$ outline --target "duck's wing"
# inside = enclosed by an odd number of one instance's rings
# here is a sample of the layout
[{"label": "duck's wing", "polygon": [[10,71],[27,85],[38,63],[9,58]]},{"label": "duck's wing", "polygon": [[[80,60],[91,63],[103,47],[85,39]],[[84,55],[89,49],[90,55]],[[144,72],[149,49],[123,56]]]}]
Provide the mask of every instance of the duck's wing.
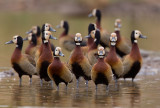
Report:
[{"label": "duck's wing", "polygon": [[27,55],[23,55],[23,56],[19,64],[22,69],[22,70],[30,75],[32,75],[37,74],[35,64],[34,59],[31,58]]},{"label": "duck's wing", "polygon": [[64,67],[63,65],[63,70],[61,74],[61,78],[67,82],[71,82],[73,79],[73,75],[68,67],[66,63],[63,63]]}]

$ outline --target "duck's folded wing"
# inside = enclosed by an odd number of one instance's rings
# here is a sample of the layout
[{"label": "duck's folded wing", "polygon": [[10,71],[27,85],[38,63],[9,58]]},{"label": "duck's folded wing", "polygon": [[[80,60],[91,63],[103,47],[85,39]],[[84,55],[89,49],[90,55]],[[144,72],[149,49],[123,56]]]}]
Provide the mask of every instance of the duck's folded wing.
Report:
[{"label": "duck's folded wing", "polygon": [[65,42],[64,40],[63,46],[64,48],[70,51],[72,51],[75,47],[75,42],[74,41],[66,40]]},{"label": "duck's folded wing", "polygon": [[69,69],[66,65],[65,63],[63,69],[63,70],[61,74],[61,78],[67,82],[71,82],[73,78],[73,75]]},{"label": "duck's folded wing", "polygon": [[19,64],[23,71],[29,74],[30,75],[32,75],[37,74],[36,69],[36,67],[32,64],[31,63],[28,59],[28,58],[23,57]]}]

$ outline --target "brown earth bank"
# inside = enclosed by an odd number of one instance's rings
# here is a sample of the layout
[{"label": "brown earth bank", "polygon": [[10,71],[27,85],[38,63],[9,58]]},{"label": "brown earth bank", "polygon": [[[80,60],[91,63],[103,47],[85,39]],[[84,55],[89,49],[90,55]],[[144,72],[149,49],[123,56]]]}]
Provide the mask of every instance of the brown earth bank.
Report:
[{"label": "brown earth bank", "polygon": [[143,16],[159,16],[160,10],[160,2],[157,0],[146,0],[134,1],[126,0],[116,1],[114,0],[114,2],[110,0],[87,0],[59,0],[61,1],[57,0],[0,0],[0,12],[54,12],[66,15],[82,15],[88,13],[94,8],[100,8],[104,13],[105,11],[106,15],[115,16],[115,15],[130,16],[138,17]]}]

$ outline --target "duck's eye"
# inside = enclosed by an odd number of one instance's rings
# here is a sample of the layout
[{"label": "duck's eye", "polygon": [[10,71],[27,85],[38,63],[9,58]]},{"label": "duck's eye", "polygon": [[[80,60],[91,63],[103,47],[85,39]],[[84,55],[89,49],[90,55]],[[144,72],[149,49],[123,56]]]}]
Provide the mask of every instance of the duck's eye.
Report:
[{"label": "duck's eye", "polygon": [[48,35],[48,33],[45,34]]},{"label": "duck's eye", "polygon": [[16,40],[16,38],[13,39]]}]

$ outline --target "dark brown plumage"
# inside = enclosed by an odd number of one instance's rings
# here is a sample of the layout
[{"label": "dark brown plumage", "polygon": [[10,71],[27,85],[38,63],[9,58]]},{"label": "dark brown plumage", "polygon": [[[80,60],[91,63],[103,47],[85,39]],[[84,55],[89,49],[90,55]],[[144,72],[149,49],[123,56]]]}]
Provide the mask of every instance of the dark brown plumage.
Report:
[{"label": "dark brown plumage", "polygon": [[104,47],[105,49],[105,47],[109,47],[109,38],[110,36],[106,30],[104,30],[101,26],[101,16],[102,18],[101,11],[98,9],[94,9],[91,11],[93,12],[88,15],[89,17],[93,16],[96,17],[96,21],[97,29],[99,29],[101,34],[100,45]]},{"label": "dark brown plumage", "polygon": [[37,45],[37,39],[35,34],[29,33],[27,37],[23,39],[23,41],[26,40],[30,41],[29,42],[29,44],[25,50],[25,54],[27,54],[33,57],[34,58],[35,58],[35,54],[38,49],[39,49],[39,45]]},{"label": "dark brown plumage", "polygon": [[111,81],[113,76],[112,74],[112,70],[109,64],[104,61],[105,53],[104,49],[103,47],[99,47],[98,52],[98,58],[99,56],[97,63],[93,65],[91,72],[91,77],[94,82],[96,86],[96,91],[97,89],[97,85],[100,84],[105,84],[108,90],[108,86]]},{"label": "dark brown plumage", "polygon": [[23,41],[22,37],[17,35],[18,36],[14,36],[13,38],[14,39],[8,42],[6,42],[6,44],[10,44],[15,43],[16,45],[16,47],[13,53],[11,58],[11,62],[12,66],[17,73],[18,73],[20,80],[20,86],[22,81],[22,76],[24,75],[28,75],[30,78],[30,83],[32,83],[32,75],[33,75],[37,74],[36,70],[35,63],[32,57],[26,54],[22,54]]},{"label": "dark brown plumage", "polygon": [[44,31],[42,34],[42,45],[40,50],[41,52],[39,53],[41,53],[37,61],[37,66],[36,64],[37,71],[40,77],[41,81],[41,86],[42,84],[42,79],[44,79],[46,81],[50,81],[50,79],[47,73],[47,69],[49,65],[53,60],[53,56],[51,48],[49,39],[57,39],[50,34],[52,33],[48,31]]},{"label": "dark brown plumage", "polygon": [[72,72],[75,76],[77,80],[77,89],[79,85],[79,77],[83,77],[87,82],[88,85],[88,80],[91,80],[91,71],[90,73],[91,69],[91,66],[88,61],[88,60],[83,54],[82,49],[81,51],[81,46],[82,38],[80,33],[77,33],[75,37],[75,40],[76,46],[72,53],[71,54],[70,58],[68,63],[70,68],[72,71]]},{"label": "dark brown plumage", "polygon": [[121,60],[117,55],[116,52],[116,48],[115,48],[117,40],[117,38],[116,33],[112,33],[110,39],[110,50],[107,56],[106,58],[105,56],[105,62],[109,64],[111,67],[112,71],[114,75],[114,77],[117,83],[117,79],[119,79],[123,73],[124,70],[122,61]]},{"label": "dark brown plumage", "polygon": [[62,63],[59,57],[60,56],[64,56],[64,54],[62,52],[60,47],[56,47],[55,50],[54,55],[54,59],[50,65],[48,67],[48,74],[50,78],[51,79],[55,82],[59,90],[59,83],[64,82],[66,85],[67,86],[69,82],[70,84],[71,80],[72,82],[73,76],[71,72],[65,63]]},{"label": "dark brown plumage", "polygon": [[131,36],[132,48],[130,53],[124,57],[123,63],[124,69],[123,75],[122,75],[124,79],[127,78],[132,78],[132,82],[140,70],[142,65],[142,56],[141,56],[137,42],[138,42],[137,39],[140,38],[146,38],[146,36],[143,36],[140,31],[136,30],[134,30],[131,34]]},{"label": "dark brown plumage", "polygon": [[124,37],[121,36],[120,32],[121,24],[121,20],[120,19],[116,19],[115,22],[115,32],[117,35],[116,51],[118,55],[122,57],[130,53],[131,49],[129,45],[129,43],[128,45]]}]

